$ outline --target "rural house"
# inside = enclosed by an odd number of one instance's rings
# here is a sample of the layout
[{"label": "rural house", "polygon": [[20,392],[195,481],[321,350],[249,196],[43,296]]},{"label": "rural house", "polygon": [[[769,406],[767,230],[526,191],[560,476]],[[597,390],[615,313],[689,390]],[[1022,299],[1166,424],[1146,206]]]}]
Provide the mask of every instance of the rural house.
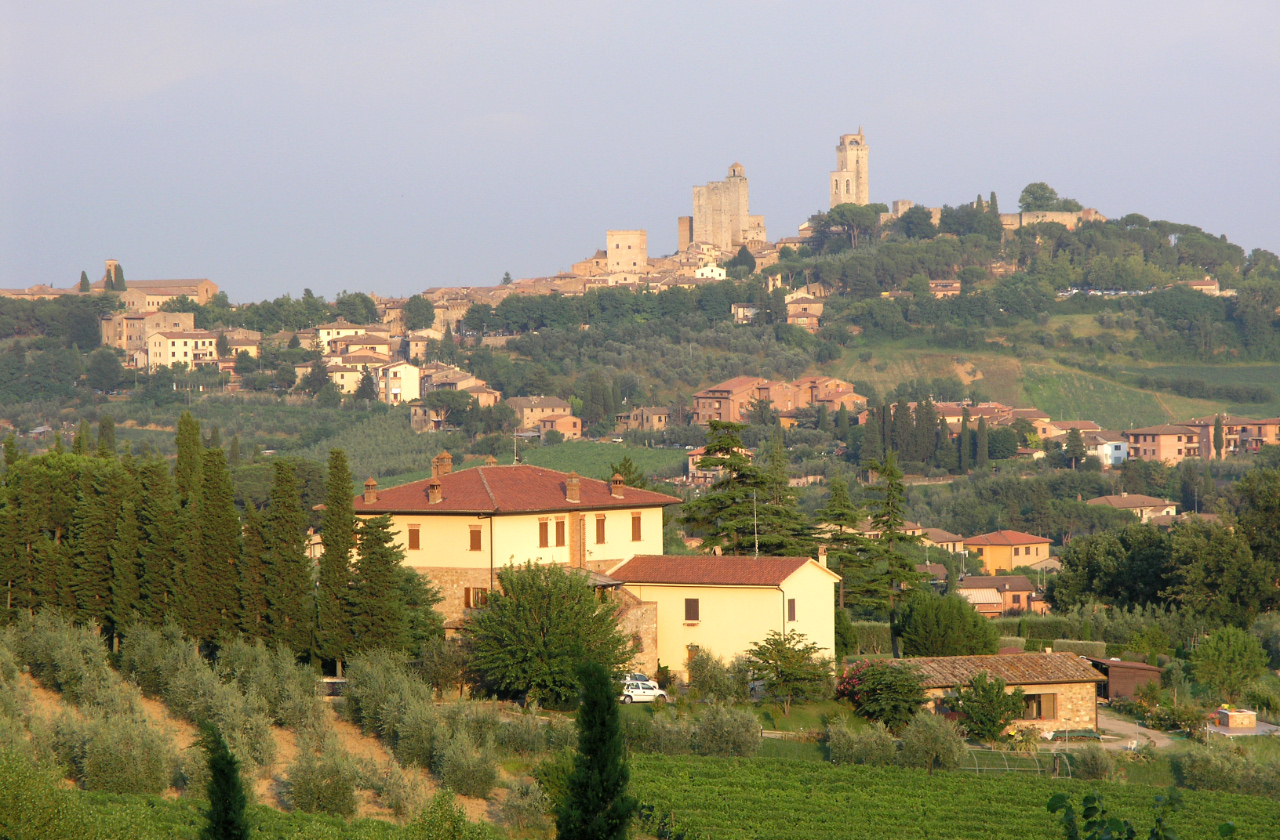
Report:
[{"label": "rural house", "polygon": [[1048,612],[1048,606],[1029,579],[1022,575],[1000,575],[996,576],[966,576],[958,582],[957,593],[971,603],[977,612],[989,618],[996,617],[1010,613],[1033,612],[1040,615]]},{"label": "rural house", "polygon": [[365,484],[365,492],[354,499],[355,514],[362,518],[390,514],[397,543],[406,551],[404,565],[426,575],[441,591],[444,601],[437,607],[448,622],[458,622],[471,609],[480,606],[497,582],[496,571],[509,565],[553,563],[598,571],[639,554],[654,554],[662,551],[662,507],[681,501],[665,494],[625,486],[619,476],[608,482],[528,465],[485,465],[453,472],[451,455],[444,451],[433,461],[433,477],[380,491],[372,477]]},{"label": "rural house", "polygon": [[982,560],[985,571],[991,574],[1003,571],[1007,573],[1020,566],[1030,566],[1034,563],[1047,558],[1052,541],[1047,538],[1010,530],[998,530],[993,532],[964,539],[964,546],[969,552],[974,553]]},{"label": "rural house", "polygon": [[1120,510],[1126,510],[1132,513],[1143,523],[1149,522],[1153,516],[1171,516],[1176,514],[1178,508],[1174,502],[1141,494],[1130,494],[1125,491],[1117,495],[1106,495],[1087,500],[1086,504],[1093,506],[1105,506]]},{"label": "rural house", "polygon": [[811,558],[800,557],[700,556],[638,555],[608,571],[609,577],[622,582],[624,589],[643,602],[657,604],[657,660],[683,679],[687,679],[687,662],[699,649],[730,661],[746,652],[773,631],[802,633],[828,656],[834,655],[834,588],[840,577]]},{"label": "rural house", "polygon": [[1013,726],[1030,725],[1044,731],[1097,729],[1097,684],[1107,679],[1085,659],[1073,653],[1022,653],[1014,654],[911,658],[888,661],[897,666],[914,667],[921,675],[929,708],[936,713],[952,712],[948,700],[980,673],[1004,680],[1008,691],[1023,688],[1026,703],[1023,717]]}]

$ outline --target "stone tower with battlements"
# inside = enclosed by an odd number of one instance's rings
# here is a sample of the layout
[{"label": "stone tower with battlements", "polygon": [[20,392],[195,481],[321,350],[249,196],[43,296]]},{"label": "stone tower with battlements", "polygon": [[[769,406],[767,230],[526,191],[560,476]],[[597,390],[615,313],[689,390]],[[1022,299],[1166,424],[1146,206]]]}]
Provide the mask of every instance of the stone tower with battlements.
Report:
[{"label": "stone tower with battlements", "polygon": [[723,181],[713,182],[693,188],[693,210],[691,238],[693,242],[710,244],[727,253],[735,251],[744,244],[763,243],[766,238],[763,217],[750,215],[748,184],[742,164],[734,163]]},{"label": "stone tower with battlements", "polygon": [[868,150],[862,128],[859,126],[858,133],[841,135],[837,148],[837,170],[830,173],[830,207],[845,203],[864,205],[869,204],[868,161]]}]

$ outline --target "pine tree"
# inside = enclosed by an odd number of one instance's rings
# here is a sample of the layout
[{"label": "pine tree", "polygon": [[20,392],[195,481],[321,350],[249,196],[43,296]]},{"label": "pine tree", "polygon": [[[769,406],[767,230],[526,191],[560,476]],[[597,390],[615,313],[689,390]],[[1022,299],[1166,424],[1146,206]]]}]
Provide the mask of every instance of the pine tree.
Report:
[{"label": "pine tree", "polygon": [[366,364],[363,370],[361,378],[354,394],[354,398],[358,400],[370,401],[370,402],[378,400],[379,394],[378,386]]},{"label": "pine tree", "polygon": [[142,611],[139,566],[139,526],[134,503],[130,497],[122,501],[115,537],[110,546],[109,553],[112,573],[110,607],[107,617],[117,641],[119,628],[138,618]]},{"label": "pine tree", "polygon": [[142,618],[150,624],[159,626],[177,603],[176,598],[174,573],[178,557],[178,506],[175,488],[166,463],[158,459],[152,459],[141,464],[137,469],[138,484],[141,488],[137,514],[141,542],[139,547],[140,569],[139,588]]},{"label": "pine tree", "polygon": [[405,615],[396,586],[398,572],[404,556],[403,550],[394,541],[390,515],[361,520],[356,560],[353,571],[352,619],[355,644],[359,649],[384,648],[396,648],[401,645],[405,631]]},{"label": "pine tree", "polygon": [[1086,456],[1086,450],[1082,435],[1079,430],[1074,428],[1068,431],[1064,453],[1065,457],[1069,460],[1072,469],[1076,469],[1079,464]]},{"label": "pine tree", "polygon": [[982,469],[986,467],[989,459],[988,442],[988,431],[985,416],[980,416],[977,429],[975,452],[975,468]]},{"label": "pine tree", "polygon": [[321,527],[322,555],[319,566],[317,601],[316,651],[320,657],[337,661],[340,672],[341,662],[353,641],[350,611],[351,607],[351,555],[355,545],[355,519],[353,501],[352,477],[343,449],[330,449],[325,506]]},{"label": "pine tree", "polygon": [[878,497],[871,507],[871,526],[879,536],[869,542],[865,552],[861,575],[851,587],[860,607],[883,610],[887,608],[891,615],[896,607],[897,593],[903,584],[916,585],[922,577],[915,570],[914,565],[900,550],[902,545],[919,543],[921,538],[905,533],[905,487],[895,454],[890,451],[883,461],[871,467],[880,477],[880,483],[873,489]]},{"label": "pine tree", "polygon": [[288,462],[276,461],[274,479],[264,523],[264,585],[267,605],[266,618],[267,637],[276,643],[286,645],[299,655],[308,652],[312,647],[314,624],[314,605],[311,594],[312,588],[311,562],[306,549],[306,523],[294,469]]},{"label": "pine tree", "polygon": [[241,632],[252,638],[265,639],[264,623],[267,611],[265,571],[266,538],[263,517],[252,505],[247,505],[244,514],[242,557],[239,567],[239,624]]},{"label": "pine tree", "polygon": [[81,293],[90,293],[92,288],[86,272],[82,271],[79,283],[78,290]]},{"label": "pine tree", "polygon": [[845,604],[845,593],[844,578],[847,572],[852,572],[859,564],[866,547],[865,540],[859,530],[865,517],[865,511],[853,502],[849,494],[847,482],[838,474],[829,480],[829,495],[823,508],[816,511],[815,518],[822,541],[827,545],[827,565],[842,577],[838,598],[839,605],[843,608]]},{"label": "pine tree", "polygon": [[199,424],[188,411],[184,411],[179,419],[176,439],[177,455],[174,472],[179,497],[182,505],[189,505],[197,493],[201,483],[202,447]]},{"label": "pine tree", "polygon": [[115,457],[117,445],[114,419],[109,415],[102,415],[99,420],[98,429],[98,457]]},{"label": "pine tree", "polygon": [[969,426],[970,416],[969,411],[966,406],[963,410],[958,440],[959,460],[959,467],[961,474],[966,474],[970,471],[972,464],[972,438]]},{"label": "pine tree", "polygon": [[565,793],[558,806],[556,817],[556,836],[562,840],[623,840],[628,834],[629,825],[638,805],[636,799],[628,794],[629,772],[626,761],[614,680],[604,665],[589,662],[579,669],[579,678],[582,688],[582,702],[578,712],[579,741]]},{"label": "pine tree", "polygon": [[249,840],[250,828],[246,815],[247,798],[239,770],[239,762],[230,751],[220,732],[211,724],[206,724],[203,728],[201,743],[207,754],[209,777],[206,790],[209,806],[207,813],[207,823],[200,833],[201,840]]}]

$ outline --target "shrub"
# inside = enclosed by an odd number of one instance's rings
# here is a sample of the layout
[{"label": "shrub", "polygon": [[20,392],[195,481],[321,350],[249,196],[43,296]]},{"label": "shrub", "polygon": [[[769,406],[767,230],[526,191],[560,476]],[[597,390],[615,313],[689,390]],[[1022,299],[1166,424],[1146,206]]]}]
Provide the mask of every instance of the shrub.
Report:
[{"label": "shrub", "polygon": [[173,759],[168,740],[144,719],[133,717],[79,717],[65,714],[55,723],[53,748],[60,762],[69,769],[73,778],[87,790],[124,794],[159,794],[168,787]]},{"label": "shrub", "polygon": [[999,634],[995,626],[978,612],[967,600],[957,595],[940,596],[923,590],[918,590],[903,602],[899,615],[897,628],[904,656],[948,656],[996,653]]},{"label": "shrub", "polygon": [[853,636],[850,654],[884,654],[892,651],[891,633],[889,624],[885,622],[853,621],[852,626]]},{"label": "shrub", "polygon": [[1020,650],[1025,649],[1025,639],[1019,636],[1000,636],[997,643],[999,649],[1010,648],[1015,647]]},{"label": "shrub", "polygon": [[558,751],[545,758],[533,768],[532,774],[539,784],[544,795],[549,800],[549,810],[554,812],[568,791],[569,777],[573,770],[575,751],[567,748]]},{"label": "shrub", "polygon": [[318,733],[325,728],[324,705],[316,693],[316,673],[309,667],[298,664],[293,653],[284,645],[270,651],[261,640],[251,645],[238,639],[220,649],[216,669],[221,679],[235,683],[241,694],[255,693],[265,701],[272,719],[281,726]]},{"label": "shrub", "polygon": [[987,673],[980,673],[972,677],[968,686],[960,689],[954,701],[955,708],[965,719],[964,725],[970,736],[982,741],[993,742],[1002,738],[1007,727],[1022,714],[1024,707],[1024,692],[1020,687],[1009,693],[1005,693],[1006,683],[1000,677],[988,678]]},{"label": "shrub", "polygon": [[901,764],[908,767],[926,768],[931,776],[934,768],[953,769],[959,766],[965,751],[964,743],[955,724],[946,718],[926,712],[919,712],[902,732],[902,749],[900,755]]},{"label": "shrub", "polygon": [[1280,669],[1280,612],[1270,612],[1257,617],[1251,627],[1251,631],[1259,640],[1269,659],[1268,667],[1272,669]]},{"label": "shrub", "polygon": [[497,725],[495,739],[498,749],[505,754],[527,756],[543,751],[546,746],[545,726],[531,709],[527,709],[518,717],[501,720]]},{"label": "shrub", "polygon": [[465,730],[460,730],[451,736],[440,753],[436,768],[443,783],[458,795],[485,798],[492,789],[497,779],[497,766],[491,750],[487,745],[477,748]]},{"label": "shrub", "polygon": [[654,728],[654,718],[648,714],[641,713],[629,714],[624,712],[621,716],[620,721],[621,732],[623,740],[628,749],[639,752],[650,752]]},{"label": "shrub", "polygon": [[737,678],[722,660],[706,651],[698,651],[688,663],[689,686],[696,691],[700,698],[714,701],[731,702],[747,699],[747,682]]},{"label": "shrub", "polygon": [[899,665],[877,660],[865,660],[849,666],[837,687],[837,696],[850,700],[859,712],[873,721],[882,722],[895,733],[913,719],[925,700],[919,673],[910,665]]},{"label": "shrub", "polygon": [[1095,744],[1088,744],[1083,748],[1072,753],[1070,758],[1073,778],[1088,781],[1111,779],[1115,772],[1115,758],[1100,746]]},{"label": "shrub", "polygon": [[1227,791],[1280,798],[1280,762],[1252,760],[1233,751],[1229,747],[1214,745],[1210,746],[1190,746],[1172,757],[1171,763],[1174,776],[1178,783],[1195,790]]},{"label": "shrub", "polygon": [[1196,648],[1192,656],[1193,668],[1197,681],[1212,687],[1233,704],[1245,688],[1264,672],[1268,659],[1257,638],[1236,627],[1226,626],[1215,631]]},{"label": "shrub", "polygon": [[838,721],[828,726],[827,735],[827,744],[832,762],[837,765],[846,764],[887,765],[894,763],[898,746],[892,735],[884,724],[876,722],[859,729],[851,729],[842,721]]},{"label": "shrub", "polygon": [[687,754],[692,751],[693,734],[690,725],[686,720],[669,713],[661,713],[653,716],[649,750],[664,755],[676,755]]},{"label": "shrub", "polygon": [[521,830],[541,830],[546,828],[549,822],[547,818],[550,803],[535,779],[520,779],[507,784],[508,792],[499,809],[500,820],[506,825]]},{"label": "shrub", "polygon": [[468,822],[464,811],[457,805],[453,796],[447,791],[443,791],[434,796],[418,816],[404,828],[402,834],[405,840],[489,840],[493,835],[481,826]]},{"label": "shrub", "polygon": [[755,716],[750,711],[717,705],[712,705],[703,712],[693,725],[692,744],[695,754],[711,756],[749,756],[758,751],[761,741],[761,727]]},{"label": "shrub", "polygon": [[407,706],[388,713],[388,723],[383,735],[399,761],[425,768],[431,768],[436,761],[438,745],[442,745],[445,735],[445,731],[432,706],[420,697],[407,701]]},{"label": "shrub", "polygon": [[356,765],[334,739],[326,739],[320,744],[300,743],[298,760],[287,769],[289,800],[295,808],[307,813],[323,813],[345,817],[353,815],[356,809],[355,791],[357,776]]}]

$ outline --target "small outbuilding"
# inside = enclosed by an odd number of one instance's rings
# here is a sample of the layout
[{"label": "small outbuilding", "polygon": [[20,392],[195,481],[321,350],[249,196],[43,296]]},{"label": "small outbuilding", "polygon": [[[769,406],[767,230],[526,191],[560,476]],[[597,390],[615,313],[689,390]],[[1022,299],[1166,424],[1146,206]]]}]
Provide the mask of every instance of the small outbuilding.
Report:
[{"label": "small outbuilding", "polygon": [[924,657],[890,660],[894,665],[915,668],[921,675],[929,708],[937,714],[951,711],[949,699],[981,672],[1004,681],[1009,692],[1021,687],[1025,698],[1025,710],[1019,725],[1029,725],[1044,731],[1097,729],[1097,684],[1106,680],[1085,658],[1073,653],[1024,653],[944,657]]},{"label": "small outbuilding", "polygon": [[1141,687],[1149,683],[1154,683],[1159,687],[1163,669],[1146,663],[1088,657],[1089,661],[1096,670],[1106,678],[1104,682],[1098,683],[1098,696],[1105,699],[1115,700],[1132,698]]}]

